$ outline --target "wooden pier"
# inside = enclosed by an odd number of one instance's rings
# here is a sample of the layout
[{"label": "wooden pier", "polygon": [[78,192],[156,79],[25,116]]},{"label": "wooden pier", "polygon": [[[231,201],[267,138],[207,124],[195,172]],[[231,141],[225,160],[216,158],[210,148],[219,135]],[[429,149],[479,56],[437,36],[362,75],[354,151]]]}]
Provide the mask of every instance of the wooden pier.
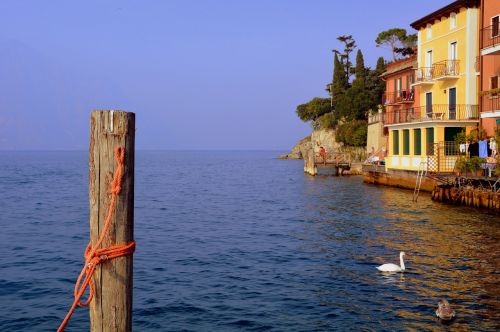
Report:
[{"label": "wooden pier", "polygon": [[350,155],[346,153],[338,152],[330,152],[323,155],[319,153],[315,153],[312,151],[308,151],[304,157],[304,172],[311,175],[325,174],[338,176],[343,174],[344,171],[351,169],[351,162]]}]

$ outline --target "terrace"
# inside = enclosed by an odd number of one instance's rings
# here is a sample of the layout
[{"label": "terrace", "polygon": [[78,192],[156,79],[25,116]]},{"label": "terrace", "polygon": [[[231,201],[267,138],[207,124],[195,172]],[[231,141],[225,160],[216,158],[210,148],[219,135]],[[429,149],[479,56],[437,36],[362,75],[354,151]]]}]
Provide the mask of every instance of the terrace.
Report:
[{"label": "terrace", "polygon": [[444,60],[436,63],[432,67],[432,75],[434,80],[443,80],[454,79],[458,78],[459,74],[459,60]]},{"label": "terrace", "polygon": [[383,100],[382,101],[384,105],[393,105],[402,104],[413,103],[414,101],[414,92],[413,88],[408,90],[402,90],[390,92],[388,92],[383,96]]},{"label": "terrace", "polygon": [[414,85],[421,85],[432,84],[436,81],[441,80],[457,79],[460,73],[459,60],[445,60],[434,63],[431,67],[422,67],[415,69],[415,77],[416,79]]},{"label": "terrace", "polygon": [[481,29],[481,40],[482,42],[481,55],[486,55],[493,54],[500,55],[500,24],[498,23]]},{"label": "terrace", "polygon": [[481,113],[481,117],[498,117],[500,110],[500,89],[493,89],[488,91],[484,91],[482,96]]},{"label": "terrace", "polygon": [[390,111],[386,113],[386,120],[385,125],[389,125],[415,122],[438,121],[461,121],[470,122],[472,121],[477,122],[479,117],[477,105],[465,104],[457,104],[453,105],[445,104],[435,104],[423,106]]}]

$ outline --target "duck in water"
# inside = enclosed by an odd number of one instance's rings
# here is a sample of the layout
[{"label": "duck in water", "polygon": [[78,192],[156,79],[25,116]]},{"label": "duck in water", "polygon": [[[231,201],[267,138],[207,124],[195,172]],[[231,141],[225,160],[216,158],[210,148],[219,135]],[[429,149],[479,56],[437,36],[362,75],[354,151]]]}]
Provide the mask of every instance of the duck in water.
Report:
[{"label": "duck in water", "polygon": [[448,301],[444,299],[443,299],[438,302],[438,308],[436,311],[436,316],[439,318],[444,321],[448,321],[452,320],[455,316],[455,310],[451,308],[451,307]]}]

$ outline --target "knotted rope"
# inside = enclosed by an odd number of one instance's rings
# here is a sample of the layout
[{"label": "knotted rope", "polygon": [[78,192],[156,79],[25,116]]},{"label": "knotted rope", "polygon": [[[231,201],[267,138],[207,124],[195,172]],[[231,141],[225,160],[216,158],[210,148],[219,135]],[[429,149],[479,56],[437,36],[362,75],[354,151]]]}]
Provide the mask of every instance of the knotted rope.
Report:
[{"label": "knotted rope", "polygon": [[[75,299],[70,309],[57,331],[62,332],[68,323],[70,318],[77,306],[84,307],[89,305],[94,295],[94,291],[92,279],[97,266],[103,262],[118,257],[131,254],[134,252],[136,244],[135,240],[125,245],[118,245],[105,248],[99,248],[111,224],[112,219],[116,204],[117,197],[121,191],[121,184],[123,175],[124,147],[117,147],[114,152],[117,166],[111,185],[111,193],[112,195],[104,227],[95,246],[92,246],[90,241],[87,246],[84,254],[85,260],[85,264],[80,273],[75,285],[74,294]],[[87,288],[89,286],[89,295],[86,301],[82,302],[81,299]]]}]

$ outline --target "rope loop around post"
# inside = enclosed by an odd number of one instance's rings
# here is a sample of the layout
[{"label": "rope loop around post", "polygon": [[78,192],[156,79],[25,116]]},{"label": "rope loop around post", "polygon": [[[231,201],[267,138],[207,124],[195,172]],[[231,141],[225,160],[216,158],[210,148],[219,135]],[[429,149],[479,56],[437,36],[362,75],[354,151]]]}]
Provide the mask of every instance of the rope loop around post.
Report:
[{"label": "rope loop around post", "polygon": [[[72,305],[63,321],[57,331],[63,332],[68,323],[70,318],[77,306],[84,307],[89,305],[93,298],[94,294],[94,290],[92,281],[93,275],[98,265],[104,262],[120,256],[129,255],[134,253],[136,245],[135,240],[125,245],[117,245],[105,248],[100,248],[103,241],[111,224],[116,205],[117,197],[121,192],[121,186],[123,175],[123,170],[125,150],[122,146],[117,146],[114,151],[115,159],[117,163],[117,168],[114,174],[111,184],[111,199],[104,227],[96,243],[93,247],[90,241],[87,246],[84,255],[85,259],[85,263],[76,281],[74,291],[74,300]],[[90,294],[86,300],[82,302],[82,298],[88,286]]]}]

